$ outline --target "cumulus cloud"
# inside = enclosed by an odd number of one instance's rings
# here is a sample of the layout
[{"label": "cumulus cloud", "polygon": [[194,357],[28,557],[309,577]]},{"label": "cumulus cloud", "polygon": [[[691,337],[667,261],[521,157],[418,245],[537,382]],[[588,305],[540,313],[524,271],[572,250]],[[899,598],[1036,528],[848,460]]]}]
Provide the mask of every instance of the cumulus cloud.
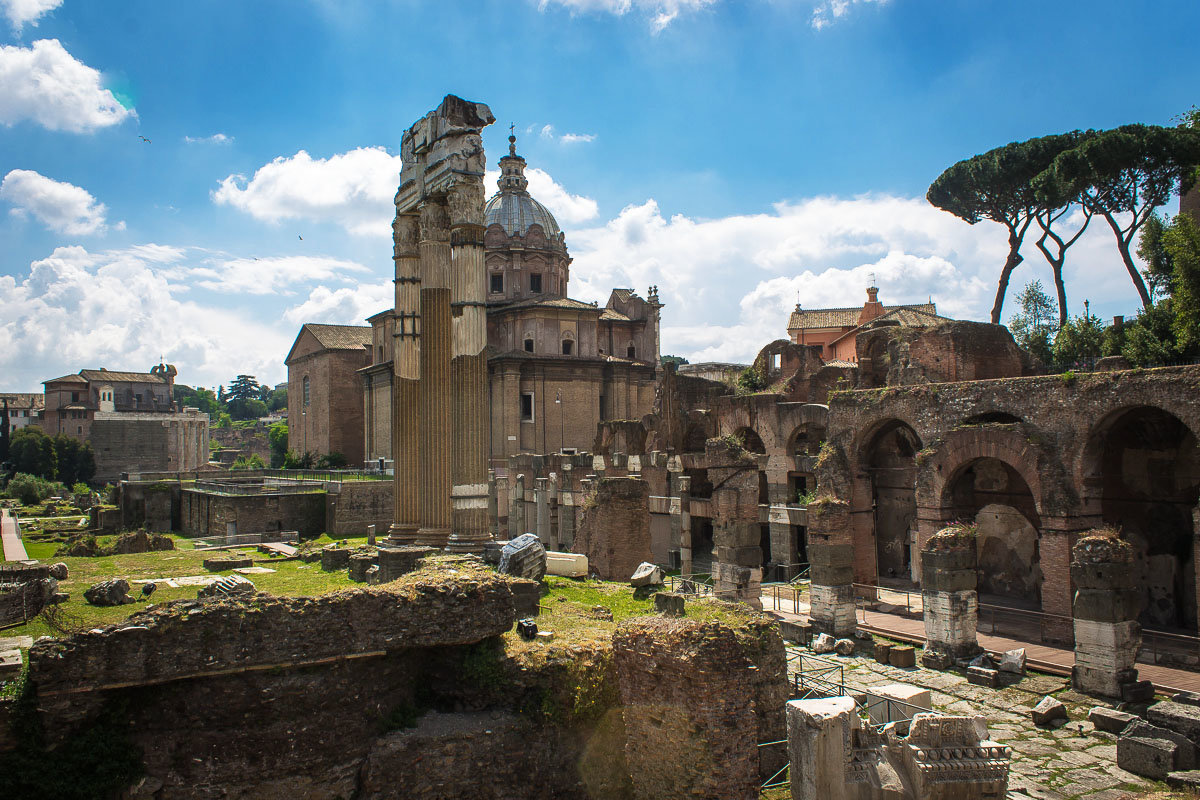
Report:
[{"label": "cumulus cloud", "polygon": [[28,277],[0,276],[0,295],[8,301],[0,304],[0,336],[7,344],[0,351],[0,370],[11,385],[31,390],[42,381],[83,368],[146,370],[162,356],[179,367],[181,384],[215,386],[238,373],[256,374],[260,379],[275,382],[283,373],[282,359],[296,331],[259,320],[252,311],[224,305],[208,306],[178,298],[181,287],[168,280],[166,267],[178,265],[186,256],[186,250],[154,244],[121,250],[93,252],[78,246],[57,248],[49,257],[33,262]]},{"label": "cumulus cloud", "polygon": [[[787,318],[798,300],[807,308],[856,306],[865,301],[865,289],[874,279],[885,304],[923,303],[932,298],[941,314],[964,319],[986,319],[994,297],[996,276],[1007,252],[1004,230],[999,225],[970,225],[929,205],[923,198],[866,195],[852,198],[818,197],[775,205],[773,212],[702,220],[681,215],[665,216],[655,201],[629,206],[602,226],[569,231],[567,241],[573,255],[571,296],[604,303],[612,287],[632,287],[643,293],[650,284],[658,285],[664,303],[662,349],[694,360],[749,361],[764,344],[786,336]],[[1071,255],[1067,274],[1069,294],[1079,306],[1086,293],[1092,300],[1128,296],[1127,279],[1104,232],[1089,232]],[[1005,317],[1012,311],[1015,293],[1025,280],[1048,275],[1040,256],[1030,243],[1024,265],[1013,277]]]},{"label": "cumulus cloud", "polygon": [[647,18],[652,32],[657,34],[666,28],[682,13],[693,12],[715,4],[719,0],[539,0],[539,10],[544,11],[551,6],[559,6],[567,9],[572,13],[606,13],[622,16],[635,9]]},{"label": "cumulus cloud", "polygon": [[813,29],[820,31],[842,18],[855,6],[871,3],[878,5],[886,4],[889,0],[822,0],[814,7],[811,22]]},{"label": "cumulus cloud", "polygon": [[69,183],[57,181],[30,170],[15,169],[9,172],[0,183],[0,198],[13,205],[12,214],[23,217],[31,215],[51,230],[70,235],[84,235],[104,233],[106,229],[106,207],[84,189]]},{"label": "cumulus cloud", "polygon": [[394,305],[394,288],[390,280],[378,283],[362,284],[334,289],[321,285],[313,289],[306,300],[285,310],[283,317],[296,325],[313,322],[321,323],[361,325],[369,317]]},{"label": "cumulus cloud", "polygon": [[56,39],[35,41],[28,49],[17,46],[0,46],[0,124],[11,126],[23,120],[30,120],[48,129],[83,133],[118,124],[136,113],[131,109],[125,108],[110,91],[101,87],[101,73],[73,58]]},{"label": "cumulus cloud", "polygon": [[184,142],[190,144],[228,144],[233,142],[233,137],[227,135],[219,132],[209,136],[201,137],[184,136]]},{"label": "cumulus cloud", "polygon": [[231,175],[222,180],[213,195],[215,202],[232,206],[258,219],[274,223],[284,220],[307,220],[337,223],[352,234],[390,236],[394,208],[392,203],[398,184],[402,163],[399,155],[391,155],[383,147],[364,147],[322,159],[313,159],[304,149],[289,157],[279,157],[258,169],[250,180],[242,175]]},{"label": "cumulus cloud", "polygon": [[[531,195],[550,210],[560,225],[574,225],[594,219],[598,214],[598,206],[595,200],[587,196],[572,194],[556,181],[544,170],[537,168],[527,168],[524,173],[529,183],[528,191]],[[501,172],[489,170],[485,176],[485,186],[490,188],[495,186]]]},{"label": "cumulus cloud", "polygon": [[36,27],[38,19],[61,5],[64,0],[0,0],[0,9],[7,18],[15,31],[19,34],[26,23]]}]

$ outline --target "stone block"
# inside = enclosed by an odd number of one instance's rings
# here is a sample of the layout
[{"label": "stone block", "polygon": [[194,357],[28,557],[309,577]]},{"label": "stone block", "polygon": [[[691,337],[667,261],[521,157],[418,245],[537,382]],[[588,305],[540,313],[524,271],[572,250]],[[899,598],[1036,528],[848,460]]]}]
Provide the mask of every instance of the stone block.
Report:
[{"label": "stone block", "polygon": [[1172,702],[1179,703],[1187,705],[1200,706],[1200,693],[1188,691],[1183,691],[1175,694],[1170,697]]},{"label": "stone block", "polygon": [[798,621],[780,620],[780,632],[783,639],[787,641],[802,645],[807,645],[811,634],[811,625],[803,621]]},{"label": "stone block", "polygon": [[834,651],[840,656],[848,657],[854,654],[856,647],[854,639],[840,638],[835,641]]},{"label": "stone block", "polygon": [[256,590],[254,585],[251,581],[240,575],[233,575],[225,576],[213,583],[201,588],[198,594],[198,599],[206,599],[227,596],[236,596],[254,594]]},{"label": "stone block", "polygon": [[348,548],[332,545],[322,549],[321,554],[321,567],[323,571],[338,571],[348,569],[351,552]]},{"label": "stone block", "polygon": [[1180,733],[1154,725],[1139,718],[1134,718],[1120,733],[1120,737],[1137,737],[1147,739],[1159,739],[1174,742],[1177,746],[1176,756],[1172,766],[1174,770],[1190,770],[1197,767],[1197,747],[1188,737]]},{"label": "stone block", "polygon": [[539,582],[525,579],[514,579],[509,584],[512,591],[514,608],[517,617],[534,617],[539,615],[540,608],[541,586]]},{"label": "stone block", "polygon": [[377,553],[354,553],[350,556],[348,568],[348,576],[351,581],[358,582],[366,582],[367,578],[366,572],[377,563],[378,557]]},{"label": "stone block", "polygon": [[1143,602],[1138,592],[1132,589],[1081,590],[1076,592],[1073,605],[1073,616],[1077,619],[1105,622],[1121,622],[1137,618]]},{"label": "stone block", "polygon": [[819,633],[810,641],[810,646],[813,652],[819,654],[826,654],[834,652],[836,644],[834,637],[825,633]]},{"label": "stone block", "polygon": [[892,645],[887,643],[877,642],[874,649],[874,656],[876,661],[881,664],[890,664],[890,652],[892,648]]},{"label": "stone block", "polygon": [[4,649],[0,649],[0,680],[11,680],[16,678],[20,675],[23,665],[23,661],[20,649],[16,648],[8,648]]},{"label": "stone block", "polygon": [[1177,748],[1175,743],[1160,739],[1147,739],[1139,737],[1123,737],[1117,741],[1117,766],[1126,771],[1155,780],[1164,780],[1173,769]]},{"label": "stone block", "polygon": [[1176,789],[1189,790],[1194,793],[1200,793],[1200,770],[1189,770],[1185,771],[1174,771],[1167,774],[1165,781],[1169,788]]},{"label": "stone block", "polygon": [[49,576],[54,578],[60,581],[68,579],[69,575],[68,565],[62,562],[58,562],[49,566]]},{"label": "stone block", "polygon": [[508,542],[502,550],[498,572],[536,581],[541,581],[546,571],[546,550],[536,535],[532,533],[526,533]]},{"label": "stone block", "polygon": [[631,586],[637,588],[647,586],[659,586],[663,584],[665,576],[662,569],[653,563],[647,562],[642,562],[634,571],[629,580]]},{"label": "stone block", "polygon": [[899,668],[912,668],[916,666],[916,656],[915,649],[910,646],[893,646],[889,653],[889,662],[891,666]]},{"label": "stone block", "polygon": [[378,559],[380,569],[379,578],[380,583],[388,583],[418,568],[422,559],[438,552],[436,548],[412,545],[401,545],[403,546],[385,547],[379,548]]},{"label": "stone block", "polygon": [[853,566],[854,560],[853,546],[848,544],[814,544],[810,546],[809,558],[812,566]]},{"label": "stone block", "polygon": [[1157,726],[1171,730],[1184,735],[1194,742],[1200,742],[1200,707],[1168,701],[1154,704],[1148,708],[1146,717],[1149,722]]},{"label": "stone block", "polygon": [[1066,707],[1061,701],[1046,695],[1031,711],[1031,716],[1035,725],[1042,726],[1048,726],[1060,720],[1065,722],[1069,719]]},{"label": "stone block", "polygon": [[1021,675],[1025,673],[1026,665],[1026,652],[1024,648],[1019,648],[1007,651],[1003,654],[997,667],[998,671]]},{"label": "stone block", "polygon": [[922,666],[931,669],[942,671],[948,670],[955,663],[955,659],[947,652],[943,650],[938,650],[927,648],[922,651],[920,659]]},{"label": "stone block", "polygon": [[931,694],[929,690],[920,687],[903,684],[891,684],[873,688],[868,691],[866,702],[869,720],[874,726],[890,722],[910,720],[917,713],[931,711]]},{"label": "stone block", "polygon": [[546,570],[547,574],[558,576],[575,578],[588,576],[588,557],[583,554],[556,552],[547,552]]},{"label": "stone block", "polygon": [[253,558],[249,556],[233,555],[223,555],[209,558],[203,560],[202,564],[204,568],[212,572],[223,571],[249,567],[253,566]]},{"label": "stone block", "polygon": [[853,566],[831,566],[811,565],[810,570],[811,583],[823,586],[835,586],[852,583],[854,575]]},{"label": "stone block", "polygon": [[115,606],[133,603],[134,599],[129,594],[130,585],[125,579],[115,579],[97,583],[89,587],[84,593],[85,600],[90,604],[98,606]]},{"label": "stone block", "polygon": [[657,612],[668,616],[681,617],[685,615],[685,596],[681,594],[663,592],[655,593],[655,607]]},{"label": "stone block", "polygon": [[1139,719],[1136,715],[1102,706],[1096,706],[1089,711],[1088,718],[1098,730],[1115,734],[1119,733],[1132,722]]},{"label": "stone block", "polygon": [[1108,590],[1130,588],[1133,584],[1133,574],[1129,564],[1117,562],[1103,562],[1091,564],[1080,564],[1076,562],[1071,564],[1071,574],[1072,580],[1078,590]]},{"label": "stone block", "polygon": [[859,726],[854,700],[848,697],[835,697],[824,699],[789,701],[786,707],[788,750],[791,766],[791,794],[792,798],[843,800],[847,797],[845,772],[854,729]]},{"label": "stone block", "polygon": [[924,578],[930,571],[951,572],[967,572],[974,576],[976,569],[976,549],[972,548],[955,548],[944,550],[923,550],[921,554],[921,564]]},{"label": "stone block", "polygon": [[974,571],[956,570],[949,571],[924,569],[922,583],[923,592],[947,592],[974,591],[977,587],[977,576]]},{"label": "stone block", "polygon": [[997,670],[978,666],[970,666],[967,670],[968,683],[975,685],[984,686],[990,688],[999,688],[1000,684],[999,672]]},{"label": "stone block", "polygon": [[1154,697],[1154,692],[1153,683],[1148,680],[1140,680],[1138,681],[1125,682],[1121,684],[1121,697],[1124,703],[1145,703],[1152,702]]},{"label": "stone block", "polygon": [[538,634],[538,627],[534,620],[526,618],[518,620],[516,627],[517,632],[520,637],[526,640],[532,640],[536,638]]}]

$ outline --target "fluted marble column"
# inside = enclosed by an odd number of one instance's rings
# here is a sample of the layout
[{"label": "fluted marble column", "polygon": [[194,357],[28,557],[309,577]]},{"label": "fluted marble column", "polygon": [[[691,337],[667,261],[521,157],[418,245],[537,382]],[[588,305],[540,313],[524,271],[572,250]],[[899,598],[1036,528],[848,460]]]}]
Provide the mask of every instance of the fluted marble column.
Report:
[{"label": "fluted marble column", "polygon": [[420,525],[417,534],[417,544],[444,548],[451,534],[451,453],[453,444],[451,433],[451,324],[450,289],[451,258],[449,218],[445,204],[433,198],[420,204],[420,313],[421,317],[419,418],[421,459],[419,474]]},{"label": "fluted marble column", "polygon": [[389,531],[391,544],[410,544],[415,543],[420,522],[419,487],[419,461],[420,445],[418,425],[419,413],[420,343],[420,288],[419,219],[417,213],[397,213],[393,226],[395,273],[395,302],[392,397],[392,450],[394,462],[394,520]]}]

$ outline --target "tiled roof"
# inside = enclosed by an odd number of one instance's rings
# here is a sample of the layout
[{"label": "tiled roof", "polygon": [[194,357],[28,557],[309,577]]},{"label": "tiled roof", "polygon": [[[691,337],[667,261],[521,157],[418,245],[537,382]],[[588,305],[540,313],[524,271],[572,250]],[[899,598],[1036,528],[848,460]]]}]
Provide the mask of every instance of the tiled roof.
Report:
[{"label": "tiled roof", "polygon": [[[789,330],[802,328],[807,329],[819,328],[856,327],[863,309],[861,305],[853,308],[805,309],[791,313],[788,325]],[[893,306],[884,316],[891,311],[904,310],[915,310],[936,315],[935,303]]]},{"label": "tiled roof", "polygon": [[36,393],[0,393],[0,405],[2,405],[2,401],[7,400],[9,410],[20,409],[40,409],[44,408],[44,394]]},{"label": "tiled roof", "polygon": [[626,315],[612,309],[606,308],[600,315],[600,320],[609,321],[621,321],[630,322],[633,320]]},{"label": "tiled roof", "polygon": [[591,304],[568,298],[533,298],[500,305],[493,305],[493,311],[503,311],[530,308],[557,308],[594,311],[598,311],[597,307]]},{"label": "tiled roof", "polygon": [[44,384],[65,382],[72,383],[85,383],[88,381],[79,374],[70,374],[43,382]]},{"label": "tiled roof", "polygon": [[336,325],[312,323],[307,323],[303,326],[312,333],[322,348],[333,350],[357,350],[372,344],[372,326]]},{"label": "tiled roof", "polygon": [[103,382],[107,381],[151,383],[165,383],[164,377],[155,374],[135,372],[122,372],[107,370],[86,370],[81,370],[80,374],[87,382]]},{"label": "tiled roof", "polygon": [[895,320],[905,327],[927,327],[951,321],[952,319],[935,314],[932,303],[925,306],[904,306],[893,308],[867,325],[882,320]]},{"label": "tiled roof", "polygon": [[825,366],[848,368],[857,368],[858,364],[855,362],[839,359],[834,359],[825,363]]}]

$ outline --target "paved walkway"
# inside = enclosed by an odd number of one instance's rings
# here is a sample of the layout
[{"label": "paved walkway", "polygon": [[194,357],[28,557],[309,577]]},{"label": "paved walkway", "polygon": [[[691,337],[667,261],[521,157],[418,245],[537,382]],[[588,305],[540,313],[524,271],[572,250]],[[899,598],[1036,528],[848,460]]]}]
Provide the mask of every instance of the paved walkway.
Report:
[{"label": "paved walkway", "polygon": [[[979,633],[978,640],[981,647],[994,653],[1025,647],[1029,666],[1038,671],[1053,675],[1070,676],[1074,662],[1074,652],[1072,648],[1054,646],[1017,638]],[[896,614],[859,609],[858,616],[860,629],[885,637],[920,645],[925,641],[923,620]],[[1200,691],[1200,673],[1186,670],[1137,662],[1139,678],[1152,681],[1157,691],[1164,693],[1183,691]],[[792,620],[807,619],[809,610],[807,602],[802,599],[797,602],[789,595],[781,596],[777,607],[772,596],[764,595],[764,610],[782,619]]]},{"label": "paved walkway", "polygon": [[8,509],[0,509],[0,544],[2,544],[3,555],[5,561],[19,561],[28,560],[28,556],[20,537],[16,519],[10,515]]}]

